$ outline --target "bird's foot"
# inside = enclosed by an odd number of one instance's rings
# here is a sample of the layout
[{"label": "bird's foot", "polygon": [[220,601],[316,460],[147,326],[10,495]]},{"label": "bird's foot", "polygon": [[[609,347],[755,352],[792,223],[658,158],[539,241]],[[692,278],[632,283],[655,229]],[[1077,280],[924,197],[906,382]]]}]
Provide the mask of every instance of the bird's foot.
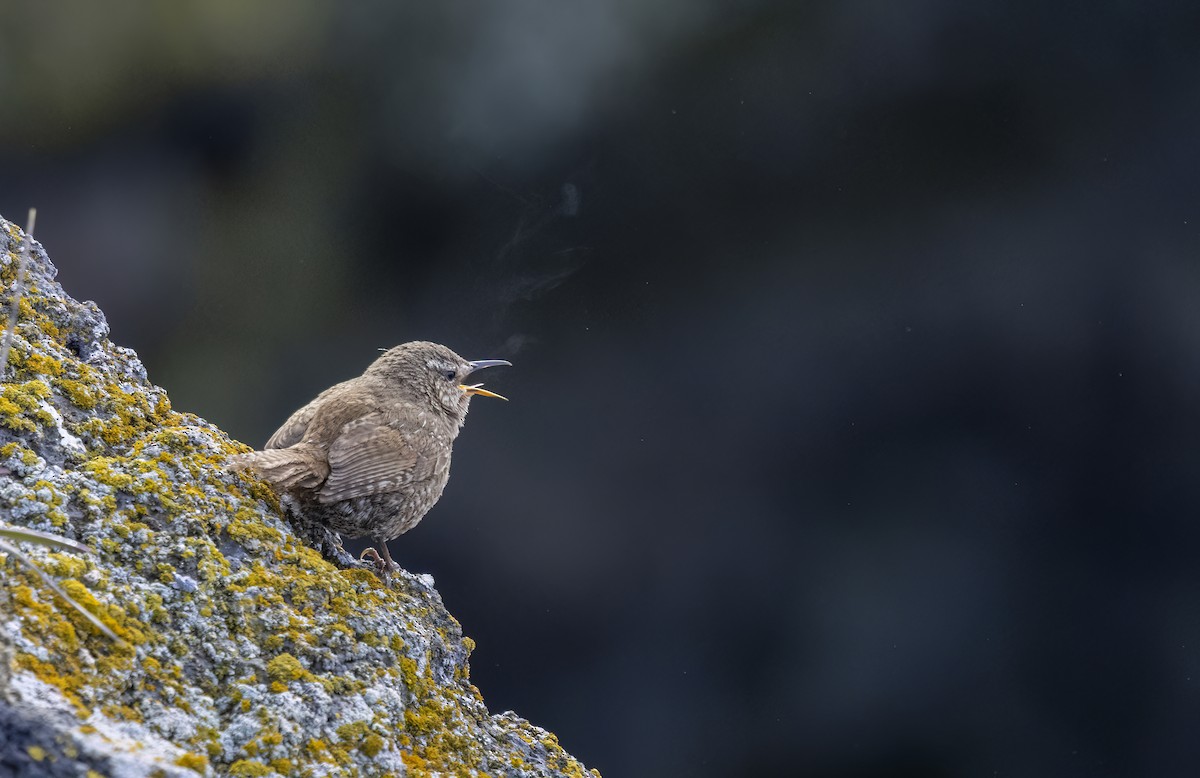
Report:
[{"label": "bird's foot", "polygon": [[386,586],[390,586],[390,577],[392,572],[399,569],[397,565],[392,561],[388,553],[386,543],[383,546],[384,551],[382,555],[373,547],[366,548],[360,555],[359,559],[370,563],[373,567],[375,571],[383,581]]}]

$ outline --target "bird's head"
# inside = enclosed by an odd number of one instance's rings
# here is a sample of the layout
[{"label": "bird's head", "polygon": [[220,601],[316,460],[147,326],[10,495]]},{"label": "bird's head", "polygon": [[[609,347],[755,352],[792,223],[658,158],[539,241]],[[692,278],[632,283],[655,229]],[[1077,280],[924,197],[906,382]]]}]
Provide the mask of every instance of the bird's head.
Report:
[{"label": "bird's head", "polygon": [[418,341],[403,344],[389,349],[368,368],[366,375],[378,375],[403,387],[414,400],[431,403],[435,408],[461,424],[465,418],[471,396],[479,395],[501,399],[508,399],[482,388],[482,384],[469,382],[468,377],[477,370],[500,365],[512,365],[507,360],[466,360],[445,346],[430,342]]}]

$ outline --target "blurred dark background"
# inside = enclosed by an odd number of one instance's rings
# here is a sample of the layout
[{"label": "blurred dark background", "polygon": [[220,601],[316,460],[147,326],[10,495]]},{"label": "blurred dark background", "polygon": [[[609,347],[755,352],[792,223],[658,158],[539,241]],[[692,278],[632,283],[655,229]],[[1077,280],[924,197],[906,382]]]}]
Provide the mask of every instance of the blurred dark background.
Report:
[{"label": "blurred dark background", "polygon": [[607,776],[1175,776],[1200,770],[1200,445],[1200,6],[1186,2],[716,1],[500,2],[10,3],[0,55],[0,213],[21,223],[30,204],[66,291],[106,310],[115,342],[135,348],[174,402],[255,445],[320,389],[358,373],[387,345],[437,339],[469,358],[511,358],[485,379],[513,402],[475,401],[446,496],[420,527],[391,545],[402,566],[433,575],[449,607],[478,643],[472,675],[493,710],[517,709]]}]

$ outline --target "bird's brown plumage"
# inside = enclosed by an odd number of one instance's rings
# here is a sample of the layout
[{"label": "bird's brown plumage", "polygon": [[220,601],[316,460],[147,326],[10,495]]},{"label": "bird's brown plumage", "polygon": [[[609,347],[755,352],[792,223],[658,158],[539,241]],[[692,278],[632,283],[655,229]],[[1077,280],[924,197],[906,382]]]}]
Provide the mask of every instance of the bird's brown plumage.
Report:
[{"label": "bird's brown plumage", "polygon": [[381,541],[386,568],[393,567],[385,543],[414,527],[440,497],[449,477],[452,446],[464,423],[471,394],[490,394],[462,382],[474,370],[507,362],[496,360],[470,363],[446,347],[428,342],[412,342],[390,349],[358,377],[333,386],[293,414],[270,438],[265,449],[231,458],[234,468],[254,470],[288,499],[296,517],[350,537],[370,535]]}]

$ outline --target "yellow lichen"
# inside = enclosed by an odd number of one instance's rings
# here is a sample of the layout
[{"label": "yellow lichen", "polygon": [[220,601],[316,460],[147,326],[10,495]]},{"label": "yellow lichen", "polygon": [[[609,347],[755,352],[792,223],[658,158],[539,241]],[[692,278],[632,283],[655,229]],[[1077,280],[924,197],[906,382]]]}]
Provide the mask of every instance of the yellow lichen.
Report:
[{"label": "yellow lichen", "polygon": [[54,552],[47,555],[42,565],[43,570],[57,577],[79,578],[88,570],[88,563],[80,557],[68,554]]},{"label": "yellow lichen", "polygon": [[128,473],[122,471],[122,461],[114,457],[94,457],[84,464],[83,470],[98,482],[114,489],[129,490],[134,482],[134,477]]},{"label": "yellow lichen", "polygon": [[341,740],[357,740],[363,738],[369,732],[369,726],[367,721],[360,720],[343,724],[336,728],[336,732]]},{"label": "yellow lichen", "polygon": [[339,726],[336,731],[342,742],[352,748],[356,748],[369,757],[374,757],[381,751],[385,743],[381,736],[369,730],[369,725],[367,721],[357,721]]},{"label": "yellow lichen", "polygon": [[365,738],[360,746],[360,750],[369,758],[373,758],[382,750],[384,743],[383,738],[377,734],[372,733]]},{"label": "yellow lichen", "polygon": [[294,655],[285,652],[278,655],[267,663],[266,671],[269,679],[275,684],[282,684],[284,688],[279,691],[286,690],[286,684],[292,681],[316,681],[315,676],[305,668]]},{"label": "yellow lichen", "polygon": [[15,441],[0,447],[0,458],[7,460],[15,454],[19,454],[21,464],[30,468],[36,466],[39,458],[36,453],[29,449],[24,447],[19,443]]},{"label": "yellow lichen", "polygon": [[39,680],[57,688],[69,702],[75,706],[77,714],[82,718],[86,718],[91,712],[90,708],[83,702],[78,693],[85,685],[85,680],[77,673],[62,674],[54,664],[42,661],[30,654],[20,652],[15,655],[13,663],[15,668],[32,672]]},{"label": "yellow lichen", "polygon": [[113,703],[102,705],[100,709],[103,714],[110,718],[135,722],[142,722],[143,718],[140,712],[128,706]]},{"label": "yellow lichen", "polygon": [[[137,644],[144,643],[147,638],[143,631],[135,627],[123,609],[115,605],[107,605],[100,603],[86,586],[76,580],[69,579],[61,582],[62,588],[80,605],[90,612],[106,626],[124,640]],[[86,624],[89,630],[95,631],[93,627],[75,613],[80,625]],[[73,611],[67,614],[73,615]]]},{"label": "yellow lichen", "polygon": [[417,754],[409,752],[401,752],[401,758],[403,763],[410,772],[414,772],[419,775],[427,775],[429,772],[429,768],[425,760]]},{"label": "yellow lichen", "polygon": [[54,377],[60,376],[63,371],[63,364],[59,361],[35,352],[26,354],[21,352],[13,351],[10,357],[10,361],[17,370],[37,375],[44,375]]},{"label": "yellow lichen", "polygon": [[256,778],[267,775],[272,772],[271,768],[257,760],[242,759],[233,763],[229,768],[229,775],[238,778]]},{"label": "yellow lichen", "polygon": [[202,775],[207,773],[208,769],[208,757],[204,755],[189,752],[180,756],[174,763],[178,766],[188,768]]},{"label": "yellow lichen", "polygon": [[64,394],[73,405],[82,410],[91,410],[97,405],[97,396],[93,389],[83,382],[64,378],[60,378],[54,381],[54,386]]},{"label": "yellow lichen", "polygon": [[191,745],[204,748],[210,760],[214,760],[221,756],[223,752],[219,734],[215,728],[202,725],[197,727],[195,736],[191,740]]},{"label": "yellow lichen", "polygon": [[43,406],[43,401],[50,396],[50,388],[42,380],[32,380],[22,384],[5,384],[0,392],[0,424],[16,431],[35,432],[40,425],[49,425],[54,423],[54,418]]}]

